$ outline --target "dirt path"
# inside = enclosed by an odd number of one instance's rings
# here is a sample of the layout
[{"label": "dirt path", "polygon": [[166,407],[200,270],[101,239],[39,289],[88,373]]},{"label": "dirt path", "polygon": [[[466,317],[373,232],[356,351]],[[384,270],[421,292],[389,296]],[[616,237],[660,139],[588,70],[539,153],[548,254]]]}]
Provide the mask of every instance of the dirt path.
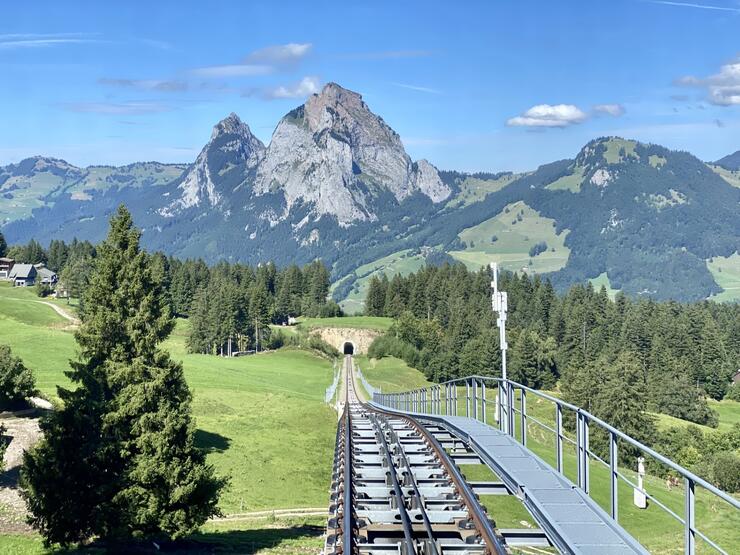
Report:
[{"label": "dirt path", "polygon": [[6,429],[5,435],[10,437],[11,439],[4,456],[4,468],[0,475],[0,533],[26,533],[31,532],[31,528],[25,523],[26,511],[25,503],[21,497],[18,488],[18,479],[24,451],[30,448],[40,439],[41,435],[37,417],[21,417],[6,413],[0,418],[0,422]]},{"label": "dirt path", "polygon": [[59,306],[53,303],[45,301],[33,301],[51,307],[54,311],[62,317],[69,321],[73,325],[80,325],[80,320]]},{"label": "dirt path", "polygon": [[320,507],[318,508],[302,508],[280,509],[256,511],[244,513],[232,514],[211,519],[211,521],[218,522],[238,520],[248,520],[272,517],[270,516],[281,517],[319,516],[324,516],[328,515],[328,507]]}]

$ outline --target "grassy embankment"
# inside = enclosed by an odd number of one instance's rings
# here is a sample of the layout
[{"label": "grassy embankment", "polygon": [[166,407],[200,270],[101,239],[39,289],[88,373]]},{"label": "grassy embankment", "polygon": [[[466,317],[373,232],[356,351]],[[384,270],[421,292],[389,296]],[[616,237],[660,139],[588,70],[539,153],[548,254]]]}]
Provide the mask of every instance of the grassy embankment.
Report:
[{"label": "grassy embankment", "polygon": [[[632,503],[632,488],[620,480],[618,495],[620,523],[653,553],[682,553],[683,526],[654,503],[645,510],[638,509]],[[740,545],[740,514],[702,489],[697,487],[696,520],[699,530],[729,551],[736,545]],[[401,391],[425,385],[425,379],[420,372],[395,359],[386,358],[379,361],[358,359],[365,376],[373,386],[382,386],[386,392]],[[519,502],[511,496],[481,496],[481,500],[500,528],[534,526],[535,522]],[[681,488],[668,489],[664,479],[647,475],[645,489],[679,515],[683,514],[684,501]],[[551,465],[555,465],[554,435],[531,421],[528,424],[528,447]],[[591,461],[591,496],[607,511],[610,503],[609,471],[601,463]],[[554,428],[555,414],[553,404],[530,396],[528,400],[528,413]],[[720,413],[720,429],[728,428],[740,419],[740,403],[725,401],[711,405]],[[464,465],[460,468],[469,480],[497,479],[485,465]],[[574,448],[568,443],[564,449],[564,466],[566,475],[571,481],[576,481],[576,460]],[[495,425],[493,406],[494,392],[489,390],[487,420],[489,424]],[[661,416],[659,425],[688,425],[683,421]],[[636,483],[636,473],[629,468],[620,468],[621,472]],[[698,552],[703,553],[714,552],[704,543],[697,538]],[[522,433],[518,416],[516,426],[517,438]],[[464,405],[460,402],[458,414],[464,414]],[[464,391],[460,390],[459,397],[464,397]]]},{"label": "grassy embankment", "polygon": [[[183,362],[187,380],[193,393],[193,411],[198,429],[197,441],[208,453],[208,460],[220,474],[230,476],[230,486],[221,498],[220,507],[226,515],[269,509],[327,506],[336,419],[332,410],[323,403],[324,390],[332,380],[332,363],[307,352],[290,350],[231,359],[186,353],[187,321],[178,321],[175,332],[165,345],[175,359]],[[54,399],[57,385],[69,386],[70,382],[64,375],[69,360],[75,357],[75,342],[68,322],[47,306],[37,303],[33,290],[14,289],[0,282],[0,342],[8,344],[34,372],[41,394]],[[321,546],[320,530],[302,527],[294,521],[263,522],[226,522],[206,525],[207,540],[230,545],[237,551],[236,543],[243,540],[256,546],[268,546],[283,541],[315,550]],[[34,536],[0,536],[0,553],[36,553],[41,549],[39,538]],[[305,522],[317,524],[315,517]]]}]

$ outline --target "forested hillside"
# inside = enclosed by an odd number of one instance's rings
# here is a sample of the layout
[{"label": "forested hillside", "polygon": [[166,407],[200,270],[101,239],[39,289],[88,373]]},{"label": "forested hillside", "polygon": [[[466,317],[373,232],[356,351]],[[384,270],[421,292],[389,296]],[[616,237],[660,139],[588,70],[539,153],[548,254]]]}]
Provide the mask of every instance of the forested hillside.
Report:
[{"label": "forested hillside", "polygon": [[[740,425],[705,442],[699,429],[686,434],[674,432],[669,437],[659,433],[651,413],[661,413],[716,428],[719,415],[708,406],[707,398],[740,400],[740,385],[730,386],[740,360],[740,305],[720,305],[706,301],[694,303],[658,302],[650,299],[632,300],[620,293],[612,301],[603,288],[597,292],[591,285],[576,285],[560,296],[548,280],[505,273],[498,283],[508,294],[509,379],[540,389],[555,389],[567,400],[596,414],[638,439],[660,447],[685,465],[708,464],[718,452],[740,450]],[[398,356],[436,382],[471,375],[500,376],[501,360],[498,332],[490,302],[490,270],[471,272],[461,264],[427,268],[406,277],[372,278],[366,300],[368,315],[393,317],[397,320],[389,332],[372,343],[369,354],[374,357]],[[679,450],[689,444],[701,451],[696,460],[685,459],[690,455]]]}]

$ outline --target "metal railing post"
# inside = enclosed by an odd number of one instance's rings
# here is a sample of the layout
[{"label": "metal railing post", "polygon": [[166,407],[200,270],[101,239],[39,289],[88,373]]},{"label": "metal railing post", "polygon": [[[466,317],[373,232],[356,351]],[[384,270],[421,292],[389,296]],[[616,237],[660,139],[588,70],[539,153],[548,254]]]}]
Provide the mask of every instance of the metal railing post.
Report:
[{"label": "metal railing post", "polygon": [[485,424],[486,422],[486,386],[484,381],[481,382],[482,396],[482,420]]},{"label": "metal railing post", "polygon": [[609,453],[611,493],[611,517],[618,522],[618,461],[617,440],[616,436],[612,431],[609,434],[610,441],[609,446]]},{"label": "metal railing post", "polygon": [[476,377],[471,380],[472,384],[472,415],[473,419],[478,419],[478,406],[477,391],[478,387]]},{"label": "metal railing post", "polygon": [[470,380],[466,378],[466,412],[465,416],[470,417],[471,410],[470,401]]},{"label": "metal railing post", "polygon": [[576,414],[576,451],[577,473],[577,485],[583,490],[583,471],[582,466],[583,462],[582,451],[582,443],[583,437],[581,417],[580,410]]},{"label": "metal railing post", "polygon": [[685,537],[684,541],[685,545],[685,555],[695,555],[695,484],[690,478],[686,477],[685,480],[685,512],[684,516],[685,526]]},{"label": "metal railing post", "polygon": [[507,380],[508,388],[508,395],[507,402],[509,433],[513,438],[515,433],[514,418],[514,413],[515,391],[512,382]]},{"label": "metal railing post", "polygon": [[520,421],[521,429],[521,439],[522,445],[526,447],[527,443],[527,427],[526,404],[526,392],[523,388],[521,391],[520,404],[521,417]]},{"label": "metal railing post", "polygon": [[556,404],[556,449],[557,471],[564,475],[563,462],[563,427],[562,408],[560,404]]},{"label": "metal railing post", "polygon": [[458,387],[456,382],[454,385],[453,408],[453,412],[456,417],[458,414]]},{"label": "metal railing post", "polygon": [[587,416],[583,414],[583,431],[584,439],[583,444],[584,448],[583,452],[584,458],[584,462],[583,466],[584,470],[584,491],[589,494],[590,487],[589,454],[589,422]]}]

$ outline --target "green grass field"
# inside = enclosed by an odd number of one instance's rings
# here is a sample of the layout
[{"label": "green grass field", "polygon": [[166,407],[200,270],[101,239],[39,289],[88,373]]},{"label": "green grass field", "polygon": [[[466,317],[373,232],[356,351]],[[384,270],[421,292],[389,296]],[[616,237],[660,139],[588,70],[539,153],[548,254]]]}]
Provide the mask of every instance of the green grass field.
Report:
[{"label": "green grass field", "polygon": [[[347,314],[352,314],[363,310],[370,279],[374,276],[380,277],[384,274],[391,278],[394,274],[406,275],[415,272],[424,267],[426,259],[420,254],[413,254],[409,248],[389,255],[359,267],[353,273],[358,276],[352,289],[346,298],[338,303]],[[341,279],[334,283],[333,287],[339,285],[343,280]]]},{"label": "green grass field", "polygon": [[593,286],[596,291],[600,290],[603,285],[605,287],[608,295],[611,299],[614,299],[619,290],[612,288],[608,277],[606,272],[604,272],[597,277],[589,280]]},{"label": "green grass field", "polygon": [[[179,319],[174,334],[163,344],[175,359],[183,362],[187,381],[193,393],[193,411],[198,430],[196,440],[208,453],[208,459],[220,475],[230,476],[231,483],[221,497],[220,506],[225,515],[267,509],[327,506],[336,422],[335,412],[323,402],[325,389],[333,378],[332,362],[304,351],[286,349],[274,352],[237,358],[225,358],[190,354],[186,352],[187,321]],[[54,399],[57,385],[71,385],[64,375],[69,360],[75,357],[75,341],[67,321],[47,306],[33,301],[31,290],[22,292],[2,284],[0,288],[0,342],[10,345],[15,353],[34,371],[38,386],[44,396]],[[41,547],[37,537],[0,536],[0,553],[36,553]],[[29,298],[16,300],[25,295]]]},{"label": "green grass field", "polygon": [[717,165],[707,164],[713,171],[719,175],[732,186],[740,188],[740,170],[731,171]]},{"label": "green grass field", "polygon": [[299,327],[306,329],[310,329],[323,327],[342,328],[373,329],[374,330],[385,331],[389,329],[393,322],[393,318],[383,317],[361,316],[347,316],[345,317],[323,318],[303,318],[299,320]]},{"label": "green grass field", "polygon": [[483,179],[472,177],[466,177],[459,185],[459,192],[446,205],[447,208],[460,208],[483,200],[487,195],[501,190],[525,174],[510,174],[501,176],[497,179]]},{"label": "green grass field", "polygon": [[[542,216],[523,202],[520,201],[509,205],[498,215],[475,226],[464,230],[459,236],[468,246],[465,250],[449,252],[451,256],[475,270],[492,262],[498,262],[506,270],[540,273],[556,271],[565,266],[571,251],[563,244],[569,230],[564,230],[559,235],[555,233],[554,220]],[[547,250],[534,257],[529,257],[529,250],[536,244],[543,241],[547,244]],[[497,241],[491,241],[495,235]]]},{"label": "green grass field", "polygon": [[584,177],[585,168],[581,166],[576,166],[571,174],[561,177],[544,187],[549,190],[567,190],[576,193],[580,191]]},{"label": "green grass field", "polygon": [[707,260],[707,267],[710,271],[716,283],[723,288],[722,292],[709,298],[718,302],[736,302],[740,301],[740,253],[737,252],[729,257],[715,257],[711,260]]},{"label": "green grass field", "polygon": [[[277,518],[269,517],[219,522],[211,522],[203,526],[201,532],[184,541],[165,545],[163,551],[180,554],[211,554],[216,553],[233,554],[288,555],[304,555],[308,553],[317,553],[322,549],[324,540],[323,535],[326,523],[323,517]],[[40,537],[17,535],[0,535],[0,552],[4,555],[44,555],[50,553],[42,544]],[[94,555],[110,553],[103,548],[92,548],[51,552],[66,555],[78,554]],[[138,546],[136,553],[157,552],[152,546]],[[125,547],[115,552],[125,553]]]},{"label": "green grass field", "polygon": [[426,386],[430,383],[421,372],[408,366],[404,361],[393,357],[385,357],[381,359],[371,359],[365,356],[356,356],[355,359],[367,381],[374,387],[380,387],[383,392],[392,393]]}]

